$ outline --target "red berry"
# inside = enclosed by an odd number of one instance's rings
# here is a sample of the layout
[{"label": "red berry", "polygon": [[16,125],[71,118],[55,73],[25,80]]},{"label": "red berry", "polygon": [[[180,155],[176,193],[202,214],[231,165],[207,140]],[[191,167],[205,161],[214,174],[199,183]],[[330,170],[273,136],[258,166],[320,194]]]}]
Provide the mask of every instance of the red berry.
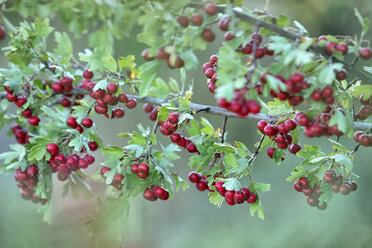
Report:
[{"label": "red berry", "polygon": [[157,200],[157,195],[156,197],[153,191],[149,189],[145,189],[144,194],[143,192],[143,197],[148,200],[150,201],[154,201]]},{"label": "red berry", "polygon": [[27,170],[27,174],[29,177],[33,177],[38,175],[38,169],[37,167],[33,165],[33,166],[28,167]]},{"label": "red berry", "polygon": [[26,109],[22,112],[22,115],[26,118],[30,118],[32,115],[32,110],[28,108]]},{"label": "red berry", "polygon": [[70,127],[75,128],[77,125],[76,118],[72,117],[68,117],[67,122],[67,123]]},{"label": "red berry", "polygon": [[325,98],[328,97],[332,97],[333,95],[333,88],[329,86],[328,86],[324,88],[323,88],[322,92],[322,96]]},{"label": "red berry", "polygon": [[214,69],[212,68],[210,68],[206,70],[205,73],[206,77],[208,78],[212,78],[212,76],[216,73]]},{"label": "red berry", "polygon": [[185,16],[178,16],[177,18],[177,22],[184,28],[186,28],[188,26],[189,22],[188,18]]},{"label": "red berry", "polygon": [[211,29],[207,28],[204,28],[204,29],[201,34],[201,36],[205,41],[209,42],[213,42],[215,38],[215,34],[214,33]]},{"label": "red berry", "polygon": [[265,127],[263,131],[263,134],[270,136],[270,137],[275,135],[277,132],[277,128],[273,125],[270,124],[266,126]]},{"label": "red berry", "polygon": [[304,188],[306,188],[309,184],[308,179],[305,177],[301,177],[298,181],[299,184]]},{"label": "red berry", "polygon": [[93,124],[93,121],[89,118],[84,118],[82,121],[82,125],[86,127],[86,128],[90,128]]},{"label": "red berry", "polygon": [[230,205],[235,205],[235,202],[233,198],[225,198],[226,203]]},{"label": "red berry", "polygon": [[92,152],[93,151],[97,150],[98,146],[98,144],[94,141],[92,141],[88,143],[89,148]]},{"label": "red berry", "polygon": [[4,38],[6,33],[6,30],[4,26],[0,25],[0,40]]},{"label": "red berry", "polygon": [[275,150],[277,149],[270,147],[272,148],[268,148],[267,153],[267,154],[272,160]]},{"label": "red berry", "polygon": [[372,56],[372,52],[370,48],[362,48],[359,52],[360,57],[364,59],[370,59]]},{"label": "red berry", "polygon": [[328,44],[327,42],[326,48],[326,52],[330,55],[332,55],[333,51],[334,50],[335,50],[337,45],[335,43],[331,42],[329,42]]},{"label": "red berry", "polygon": [[130,109],[132,109],[136,107],[137,103],[136,99],[132,98],[133,99],[129,99],[126,104],[126,107]]},{"label": "red berry", "polygon": [[88,167],[89,163],[86,159],[83,158],[78,160],[78,164],[80,168],[84,169]]},{"label": "red berry", "polygon": [[298,183],[294,183],[294,189],[299,192],[302,192],[302,186]]},{"label": "red berry", "polygon": [[296,84],[297,83],[301,83],[304,79],[304,78],[303,74],[299,73],[297,73],[293,74],[290,78],[290,82],[291,81]]},{"label": "red berry", "polygon": [[128,102],[128,98],[126,94],[122,93],[123,94],[119,94],[118,97],[119,101],[121,101],[123,103],[127,103]]},{"label": "red berry", "polygon": [[313,191],[311,187],[303,187],[302,189],[302,193],[307,196],[311,195]]},{"label": "red berry", "polygon": [[219,26],[220,30],[225,31],[227,31],[229,26],[230,20],[230,18],[223,18],[225,19],[221,19],[218,23],[218,28]]},{"label": "red berry", "polygon": [[121,174],[115,174],[113,180],[114,183],[121,183],[121,182],[124,178],[125,177]]},{"label": "red berry", "polygon": [[216,14],[218,10],[216,5],[214,4],[207,4],[204,9],[204,10],[208,15],[212,15],[212,16]]},{"label": "red berry", "polygon": [[347,55],[348,51],[348,47],[346,43],[344,42],[342,42],[338,44],[337,43],[336,50],[340,52],[344,55]]},{"label": "red berry", "polygon": [[257,59],[264,57],[265,53],[265,50],[263,48],[259,47],[257,47],[255,52],[254,57]]},{"label": "red berry", "polygon": [[200,177],[197,173],[193,172],[190,172],[188,176],[189,180],[193,183],[198,183],[200,181]]},{"label": "red berry", "polygon": [[208,187],[208,186],[205,180],[201,179],[200,181],[196,183],[196,185],[197,189],[201,191],[205,191]]},{"label": "red berry", "polygon": [[94,73],[86,69],[85,71],[84,69],[83,76],[84,78],[89,79],[93,78],[94,74]]},{"label": "red berry", "polygon": [[197,151],[197,149],[195,145],[196,144],[190,143],[186,146],[186,148],[188,152],[192,153]]},{"label": "red berry", "polygon": [[249,198],[246,200],[248,203],[252,203],[251,204],[256,202],[257,198],[256,194],[251,192]]},{"label": "red berry", "polygon": [[286,130],[290,131],[296,129],[297,125],[296,124],[293,120],[289,119],[290,120],[287,120],[284,122],[284,126]]},{"label": "red berry", "polygon": [[71,101],[67,98],[66,97],[61,100],[61,105],[64,107],[70,107],[71,105]]},{"label": "red berry", "polygon": [[81,125],[77,125],[74,129],[78,131],[80,133],[82,133],[84,131]]},{"label": "red berry", "polygon": [[310,206],[314,207],[318,205],[319,202],[318,199],[317,199],[313,196],[308,196],[307,198],[307,202]]},{"label": "red berry", "polygon": [[181,135],[179,133],[175,132],[176,133],[172,133],[170,137],[173,143],[176,143],[180,141],[181,137]]},{"label": "red berry", "polygon": [[110,94],[115,94],[118,90],[118,85],[115,83],[109,83],[107,86],[107,92],[112,93]]},{"label": "red berry", "polygon": [[138,172],[138,164],[136,163],[131,166],[131,171],[135,174],[139,173]]},{"label": "red berry", "polygon": [[120,118],[124,117],[125,113],[125,112],[122,108],[118,108],[114,110],[113,109],[113,113],[116,118]]},{"label": "red berry", "polygon": [[64,89],[64,87],[61,83],[57,82],[56,82],[52,84],[52,90],[53,90],[57,93],[62,93]]},{"label": "red berry", "polygon": [[151,104],[145,103],[147,104],[144,104],[143,108],[146,113],[150,113],[154,108],[155,107]]},{"label": "red berry", "polygon": [[243,192],[241,191],[236,191],[234,194],[234,201],[236,204],[240,204],[244,203],[245,199],[245,196]]},{"label": "red berry", "polygon": [[159,198],[164,196],[165,192],[165,190],[161,187],[156,187],[154,190],[154,194],[159,197]]},{"label": "red berry", "polygon": [[139,173],[148,174],[149,172],[149,167],[147,163],[140,163],[138,166],[138,171]]},{"label": "red berry", "polygon": [[203,23],[203,19],[202,15],[198,14],[193,14],[195,15],[191,16],[190,20],[191,24],[195,26],[199,26]]},{"label": "red berry", "polygon": [[52,155],[54,155],[58,153],[59,149],[58,145],[54,143],[51,143],[46,146],[46,150]]},{"label": "red berry", "polygon": [[257,128],[263,133],[265,127],[268,125],[266,121],[262,120],[260,120],[257,124]]},{"label": "red berry", "polygon": [[104,176],[105,173],[111,170],[109,167],[103,166],[105,167],[102,167],[100,171],[102,176]]},{"label": "red berry", "polygon": [[301,146],[298,144],[291,144],[288,149],[289,151],[290,152],[294,154],[298,154],[296,153],[298,152],[301,150]]}]

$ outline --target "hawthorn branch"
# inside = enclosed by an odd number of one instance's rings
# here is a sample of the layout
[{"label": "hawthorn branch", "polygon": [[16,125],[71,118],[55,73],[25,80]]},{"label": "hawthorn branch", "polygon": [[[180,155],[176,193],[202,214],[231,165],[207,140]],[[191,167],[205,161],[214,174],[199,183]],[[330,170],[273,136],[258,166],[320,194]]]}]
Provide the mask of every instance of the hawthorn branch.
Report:
[{"label": "hawthorn branch", "polygon": [[[204,112],[209,114],[232,118],[250,119],[257,120],[264,120],[270,122],[277,119],[280,116],[274,115],[270,115],[258,113],[259,114],[249,114],[244,117],[239,116],[235,113],[225,109],[219,107],[206,105],[195,103],[190,103],[189,107],[190,107],[191,111],[195,113]],[[168,100],[166,100],[150,97],[142,97],[135,95],[126,95],[130,98],[134,98],[138,102],[143,103],[147,103],[155,105],[160,106],[165,103],[168,103]],[[367,131],[372,130],[372,123],[354,122],[354,130]],[[79,89],[74,89],[67,94],[80,95],[86,95],[90,93],[84,89],[78,88]],[[0,99],[4,99],[7,93],[0,93]],[[178,101],[172,101],[173,105],[174,103],[176,107],[180,106]]]},{"label": "hawthorn branch", "polygon": [[[296,41],[297,39],[299,40],[302,38],[301,35],[295,33],[281,28],[276,25],[257,18],[248,14],[237,9],[234,9],[233,11],[236,17],[243,21],[248,22],[260,27],[268,29],[282,36],[290,39]],[[363,81],[368,83],[372,82],[372,78],[362,71],[354,67],[354,64],[349,64],[343,61],[339,60],[335,58],[336,61],[343,64],[345,69],[350,72],[358,76]],[[323,50],[313,46],[312,45],[311,49],[323,55],[323,56],[330,57]],[[187,3],[186,7],[194,7],[192,8],[198,7],[201,3],[192,2],[188,4]],[[218,12],[224,12],[226,8],[226,5],[217,5]]]}]

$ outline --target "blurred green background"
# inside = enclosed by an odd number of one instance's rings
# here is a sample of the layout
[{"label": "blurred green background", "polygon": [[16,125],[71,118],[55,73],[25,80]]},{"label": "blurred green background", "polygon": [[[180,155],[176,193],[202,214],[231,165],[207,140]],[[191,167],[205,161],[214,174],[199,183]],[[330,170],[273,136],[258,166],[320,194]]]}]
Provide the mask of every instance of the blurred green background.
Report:
[{"label": "blurred green background", "polygon": [[[260,195],[265,211],[265,221],[250,216],[248,204],[231,207],[225,204],[219,209],[208,203],[207,193],[198,191],[193,184],[187,192],[179,191],[173,200],[152,202],[144,201],[141,196],[132,200],[129,218],[125,224],[125,247],[181,248],[194,247],[212,248],[235,247],[372,247],[372,195],[370,191],[370,178],[372,174],[371,149],[361,148],[354,161],[355,173],[362,176],[358,181],[358,190],[347,196],[335,195],[325,212],[307,206],[306,197],[294,191],[291,183],[284,182],[290,171],[301,162],[290,154],[282,165],[278,166],[264,154],[259,155],[255,165],[254,180],[258,182],[271,183],[271,191]],[[21,198],[13,176],[4,174],[0,178],[0,248],[27,248],[40,247],[71,248],[90,247],[82,230],[96,206],[96,199],[73,199],[70,195],[62,199],[61,190],[63,184],[55,179],[54,208],[54,219],[52,224],[43,223],[41,215],[37,213],[37,206]],[[324,34],[338,34],[353,35],[360,32],[360,26],[353,14],[354,8],[358,8],[363,16],[372,17],[372,3],[368,0],[301,0],[277,0],[270,3],[269,11],[274,14],[286,14],[293,20],[297,20],[307,28],[312,36]],[[104,144],[125,146],[125,140],[117,138],[116,133],[133,130],[138,122],[148,125],[153,125],[143,113],[141,104],[137,110],[127,111],[124,120],[110,120],[94,117]],[[253,150],[253,145],[259,138],[255,130],[256,121],[248,120],[229,119],[227,128],[229,140],[240,140]],[[192,101],[199,103],[214,104],[215,102],[208,91],[202,70],[198,69],[188,75],[194,75],[195,94]],[[134,54],[138,57],[144,47],[136,43],[135,32],[130,38],[116,43],[116,56]],[[222,35],[220,32],[219,40],[212,43],[207,51],[198,53],[201,65],[219,48]],[[328,153],[331,147],[326,139],[308,139],[301,135],[300,144],[316,144],[322,146]],[[1,133],[0,153],[8,150],[8,145],[15,142],[14,138],[6,136],[7,129],[3,129]],[[184,160],[176,164],[176,169],[185,179],[189,171]],[[105,188],[102,184],[91,182],[95,195],[103,198]],[[81,51],[86,46],[85,39],[74,40],[75,52]],[[263,9],[266,1],[251,1],[246,6]],[[217,127],[222,125],[222,119],[211,116],[206,116]],[[168,79],[170,71],[163,67],[163,77]],[[63,25],[54,20],[58,30],[64,30]],[[352,141],[344,141],[351,150],[354,145]],[[102,161],[102,157],[96,153],[97,164]],[[6,66],[6,61],[1,57],[0,66]],[[5,46],[7,41],[1,41],[0,46]],[[104,247],[114,247],[108,242]],[[96,168],[90,168],[89,173],[93,172]],[[106,129],[106,125],[110,125],[110,130]],[[372,38],[370,32],[367,38]],[[143,63],[140,58],[137,63]]]}]

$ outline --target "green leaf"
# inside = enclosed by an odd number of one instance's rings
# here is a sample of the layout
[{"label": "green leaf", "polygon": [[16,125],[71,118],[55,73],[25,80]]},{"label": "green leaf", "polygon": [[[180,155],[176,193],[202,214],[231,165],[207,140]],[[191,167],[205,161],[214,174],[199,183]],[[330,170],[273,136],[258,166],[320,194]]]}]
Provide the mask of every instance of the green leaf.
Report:
[{"label": "green leaf", "polygon": [[291,172],[291,176],[287,177],[286,181],[291,182],[297,181],[298,179],[302,177],[306,177],[308,174],[308,170],[302,167],[303,166],[298,166]]},{"label": "green leaf", "polygon": [[92,90],[95,91],[100,90],[98,89],[106,90],[108,84],[107,79],[103,79],[99,81],[95,84],[95,85]]},{"label": "green leaf", "polygon": [[344,154],[336,154],[332,156],[330,156],[330,158],[335,160],[336,163],[340,163],[339,164],[344,166],[345,167],[345,171],[346,173],[350,173],[352,170],[353,166],[352,162],[350,158]]},{"label": "green leaf", "polygon": [[257,183],[253,183],[254,189],[257,191],[267,192],[270,191],[271,185],[272,184]]},{"label": "green leaf", "polygon": [[156,60],[142,64],[139,69],[143,72],[140,74],[140,78],[142,81],[139,88],[139,95],[140,97],[144,97],[147,96],[149,90],[155,78],[160,65],[160,62],[162,61]]},{"label": "green leaf", "polygon": [[242,188],[241,184],[237,178],[229,178],[222,180],[226,183],[222,184],[224,185],[222,186],[226,188],[226,190],[233,190],[238,191]]},{"label": "green leaf", "polygon": [[209,192],[208,195],[210,196],[209,198],[209,202],[218,207],[220,207],[222,204],[224,200],[224,197],[220,195],[217,191],[213,192]]},{"label": "green leaf", "polygon": [[118,63],[119,69],[121,72],[123,68],[127,68],[132,69],[136,67],[136,64],[134,63],[135,57],[136,56],[130,55],[126,57],[121,57],[118,59]]}]

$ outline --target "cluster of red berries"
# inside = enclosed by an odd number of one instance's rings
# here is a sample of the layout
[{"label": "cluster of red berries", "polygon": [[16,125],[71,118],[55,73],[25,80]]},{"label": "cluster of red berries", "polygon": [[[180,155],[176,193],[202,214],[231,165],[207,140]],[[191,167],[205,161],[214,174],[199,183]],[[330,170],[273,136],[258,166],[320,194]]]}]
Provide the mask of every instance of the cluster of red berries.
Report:
[{"label": "cluster of red berries", "polygon": [[108,105],[113,106],[117,105],[120,102],[124,104],[127,108],[131,109],[137,107],[137,100],[133,98],[129,100],[126,94],[122,93],[117,96],[115,95],[119,89],[117,83],[109,83],[106,88],[106,90],[101,89],[93,90],[95,83],[91,81],[94,75],[93,72],[86,70],[83,73],[83,77],[85,78],[82,83],[82,88],[83,88],[90,92],[89,94],[92,98],[96,100],[95,112],[99,114],[104,114],[108,118],[120,118],[124,117],[125,113],[124,109],[120,107],[113,109],[112,108],[111,117],[108,113]]},{"label": "cluster of red berries", "polygon": [[[87,154],[83,157],[81,157],[77,154],[73,154],[67,157],[63,153],[59,153],[59,147],[56,143],[51,143],[46,146],[47,153],[48,152],[51,154],[51,158],[47,162],[53,170],[53,172],[58,172],[58,176],[59,180],[63,181],[67,180],[68,176],[74,171],[81,169],[86,169],[87,167],[95,162],[95,156]],[[93,150],[98,149],[96,143],[89,146],[93,152]]]},{"label": "cluster of red berries", "polygon": [[190,140],[184,136],[177,132],[175,132],[170,135],[170,137],[171,141],[176,144],[180,146],[181,147],[185,148],[188,152],[192,153],[196,153],[199,154],[199,153],[195,144]]},{"label": "cluster of red berries", "polygon": [[[201,26],[203,23],[204,19],[202,15],[196,13],[190,17],[190,21],[186,16],[179,16],[177,19],[178,23],[182,26],[180,27],[186,28],[191,22],[191,25],[196,26]],[[210,42],[214,41],[215,37],[215,35],[213,31],[209,28],[205,27],[201,33],[201,36],[205,41]],[[208,15],[213,16],[217,14],[218,10],[216,5],[214,4],[207,4],[204,9],[205,13]]]},{"label": "cluster of red berries", "polygon": [[[304,80],[304,75],[300,73],[295,73],[292,75],[287,79],[285,79],[280,75],[276,75],[275,78],[281,81],[286,86],[286,90],[279,90],[279,92],[275,92],[274,90],[271,90],[270,93],[273,98],[278,98],[278,99],[283,101],[288,100],[289,104],[293,106],[297,106],[298,105],[304,100],[302,96],[298,94],[300,93],[304,90],[310,87],[309,83],[308,82]],[[262,88],[264,83],[265,85],[267,81],[266,76],[270,74],[266,73],[261,75],[260,79],[260,83],[259,83],[254,86],[258,94],[262,94]]]},{"label": "cluster of red berries", "polygon": [[358,143],[362,144],[364,146],[372,146],[372,135],[369,135],[361,131],[358,131],[354,133],[354,140]]},{"label": "cluster of red berries", "polygon": [[[244,117],[251,113],[255,114],[260,112],[261,106],[255,101],[251,99],[244,99],[248,89],[244,87],[243,89],[235,91],[234,98],[230,102],[223,98],[219,99],[218,102],[219,106],[220,106],[234,112],[240,116]],[[217,75],[216,71],[218,66],[217,62],[218,62],[218,55],[212,55],[209,61],[203,65],[203,69],[207,78],[209,78],[208,85],[209,90],[213,93],[215,92],[217,79]]]},{"label": "cluster of red berries", "polygon": [[6,30],[4,26],[2,25],[0,25],[0,40],[4,39],[6,32]]},{"label": "cluster of red berries", "polygon": [[208,79],[209,78],[208,84],[208,88],[210,91],[210,92],[214,94],[216,87],[217,78],[217,74],[216,71],[218,66],[217,64],[218,60],[218,56],[216,55],[212,55],[210,58],[209,62],[206,62],[202,67],[205,73],[205,75]]},{"label": "cluster of red berries", "polygon": [[37,195],[35,191],[35,186],[37,185],[38,181],[38,170],[37,166],[33,165],[31,165],[24,171],[20,170],[22,169],[17,169],[14,175],[15,180],[17,181],[17,185],[20,189],[21,191],[20,193],[22,197],[26,200],[30,200],[35,203],[36,203],[40,202],[43,206],[45,204],[47,200],[45,199],[40,199]]},{"label": "cluster of red berries", "polygon": [[223,187],[224,182],[222,181],[217,181],[215,184],[216,189],[225,199],[226,203],[230,205],[241,204],[245,202],[250,203],[255,203],[257,199],[257,197],[255,193],[251,192],[250,191],[249,189],[245,187],[240,190],[241,191],[228,190],[227,191],[225,187]]},{"label": "cluster of red berries", "polygon": [[[272,124],[268,124],[266,121],[262,120],[258,122],[257,127],[261,132],[263,134],[268,136],[276,142],[277,148],[282,149],[288,149],[291,153],[295,154],[301,150],[301,145],[292,143],[292,136],[289,132],[297,128],[297,124],[292,119],[288,119],[287,121],[281,122],[276,125]],[[272,147],[267,150],[267,153],[270,158],[273,158],[273,155],[276,149]]]},{"label": "cluster of red berries", "polygon": [[225,98],[221,98],[217,100],[218,105],[233,112],[242,117],[244,117],[251,113],[256,114],[260,112],[261,108],[260,104],[255,101],[256,100],[250,99],[245,99],[245,94],[246,96],[247,89],[244,89],[240,90],[236,90],[233,97],[232,101],[228,102]]},{"label": "cluster of red berries", "polygon": [[[249,41],[244,47],[240,46],[237,50],[247,55],[251,54],[253,51],[254,44],[256,44],[256,47],[255,54],[253,54],[254,58],[257,59],[263,58],[266,55],[270,56],[274,55],[274,51],[270,50],[267,45],[263,47],[260,47],[261,43],[263,39],[262,35],[258,33],[252,33],[252,34]],[[230,40],[236,37],[229,32],[225,32],[225,40]]]},{"label": "cluster of red berries", "polygon": [[31,137],[26,131],[22,130],[22,127],[19,125],[15,125],[12,127],[12,131],[18,142],[20,144],[25,145],[23,144],[28,144],[30,143],[29,140]]},{"label": "cluster of red berries", "polygon": [[83,119],[81,122],[81,125],[78,124],[76,118],[74,117],[68,117],[66,123],[72,128],[80,132],[81,134],[84,131],[83,126],[87,128],[88,128],[92,127],[93,123],[93,121],[89,118],[88,117]]},{"label": "cluster of red berries", "polygon": [[[342,53],[342,55],[347,55],[349,50],[346,42],[341,42],[337,43],[333,42],[328,42],[325,47],[326,53],[330,55],[332,55],[334,51],[335,50]],[[320,36],[318,39],[318,41],[325,40],[323,41],[327,41],[327,37],[325,36]]]},{"label": "cluster of red berries", "polygon": [[334,172],[330,171],[326,171],[323,177],[323,181],[329,184],[331,184],[332,191],[335,193],[340,193],[344,195],[346,195],[350,193],[352,191],[356,191],[357,189],[357,184],[355,181],[347,180],[343,183],[344,179],[342,175],[336,176]]},{"label": "cluster of red berries", "polygon": [[[123,186],[122,181],[124,178],[124,176],[122,174],[118,173],[114,175],[113,180],[111,184],[114,187],[118,190],[121,190]],[[102,176],[104,176],[105,173],[111,170],[111,168],[105,166],[103,167],[102,167],[100,171]]]},{"label": "cluster of red berries", "polygon": [[148,114],[148,118],[152,121],[156,121],[157,119],[158,111],[159,107],[157,106],[155,107],[154,105],[147,103],[143,106],[144,111]]},{"label": "cluster of red berries", "polygon": [[329,126],[329,122],[332,117],[333,116],[329,113],[330,109],[328,107],[324,113],[316,114],[312,120],[304,113],[302,112],[297,113],[294,118],[296,122],[300,125],[305,127],[304,132],[305,135],[309,137],[313,137],[330,136],[335,135],[339,136],[343,135],[343,133],[339,131],[337,125]]},{"label": "cluster of red berries", "polygon": [[372,95],[369,99],[365,100],[364,99],[365,94],[363,94],[359,97],[359,101],[360,101],[362,105],[357,114],[356,113],[356,118],[361,120],[365,120],[368,116],[372,115]]},{"label": "cluster of red berries", "polygon": [[131,171],[135,174],[137,174],[139,178],[147,178],[149,174],[149,170],[150,168],[148,164],[144,162],[140,163],[141,164],[136,163],[131,166]]},{"label": "cluster of red berries", "polygon": [[[209,176],[205,176],[197,173],[195,172],[190,172],[188,176],[189,180],[193,183],[195,183],[197,189],[201,191],[204,191],[208,189],[208,190],[212,192],[213,190],[209,188],[208,184],[206,180],[207,177],[209,177]],[[212,185],[216,184],[214,183],[214,181]]]},{"label": "cluster of red berries", "polygon": [[[27,102],[27,98],[24,96],[22,96],[18,97],[15,93],[14,95],[14,90],[13,90],[6,86],[4,86],[5,89],[7,93],[6,95],[6,99],[10,102],[14,102],[18,108],[20,108]],[[26,119],[30,119],[28,121],[30,125],[34,126],[38,126],[40,120],[38,116],[34,116],[32,115],[33,113],[31,109],[29,108],[28,108],[22,112],[22,114]]]},{"label": "cluster of red berries", "polygon": [[[160,60],[164,60],[166,65],[170,68],[172,69],[177,68],[182,68],[184,65],[184,61],[181,57],[177,56],[173,59],[170,55],[166,50],[166,47],[162,47],[156,50],[156,59]],[[142,57],[147,61],[151,61],[155,58],[150,56],[149,55],[149,49],[144,49],[141,54]]]},{"label": "cluster of red berries", "polygon": [[146,200],[152,201],[156,201],[159,197],[160,200],[168,200],[169,198],[169,193],[167,190],[160,186],[156,187],[153,185],[152,187],[144,189],[143,196]]},{"label": "cluster of red berries", "polygon": [[[347,55],[349,51],[348,46],[346,42],[341,42],[337,43],[333,42],[328,42],[325,47],[326,53],[330,55],[332,55],[334,51],[337,51],[342,53],[342,55]],[[364,59],[370,59],[372,56],[372,52],[370,48],[368,47],[366,48],[361,48],[359,51],[359,56]],[[327,41],[327,37],[325,36],[320,36],[318,39],[318,41],[325,40],[323,41]]]},{"label": "cluster of red berries", "polygon": [[334,91],[332,87],[328,86],[327,86],[322,89],[323,90],[317,89],[316,89],[312,92],[311,96],[312,100],[317,101],[322,101],[326,104],[333,104],[335,99],[334,99],[333,95]]},{"label": "cluster of red berries", "polygon": [[[257,198],[256,194],[252,193],[248,188],[242,188],[242,190],[241,191],[227,190],[223,186],[224,182],[222,181],[216,181],[218,182],[213,182],[212,185],[215,186],[216,190],[224,197],[225,197],[225,201],[230,205],[241,204],[245,202],[243,201],[247,201],[248,203],[252,203],[256,202]],[[205,176],[197,173],[195,172],[190,172],[188,176],[189,180],[193,183],[195,183],[197,189],[201,191],[204,191],[208,189],[211,193],[215,190],[210,189],[206,180],[209,176]],[[221,176],[217,173],[214,177],[215,178]]]},{"label": "cluster of red berries", "polygon": [[294,183],[294,189],[299,192],[302,192],[306,197],[307,195],[307,202],[310,206],[315,207],[316,205],[318,209],[322,210],[326,209],[328,203],[324,202],[320,205],[319,202],[319,196],[323,193],[319,185],[314,185],[314,187],[311,187],[307,178],[306,177],[302,177],[297,181],[299,182]]},{"label": "cluster of red berries", "polygon": [[[60,104],[64,107],[68,108],[69,107],[72,105],[72,102],[70,98],[74,96],[75,95],[68,93],[72,91],[74,87],[73,85],[73,81],[71,78],[67,77],[63,77],[60,81],[52,83],[52,84],[51,88],[58,94],[63,94],[66,96],[61,99]],[[81,99],[85,96],[83,95],[77,95],[75,99]],[[74,101],[74,105],[78,105],[78,103]]]}]

